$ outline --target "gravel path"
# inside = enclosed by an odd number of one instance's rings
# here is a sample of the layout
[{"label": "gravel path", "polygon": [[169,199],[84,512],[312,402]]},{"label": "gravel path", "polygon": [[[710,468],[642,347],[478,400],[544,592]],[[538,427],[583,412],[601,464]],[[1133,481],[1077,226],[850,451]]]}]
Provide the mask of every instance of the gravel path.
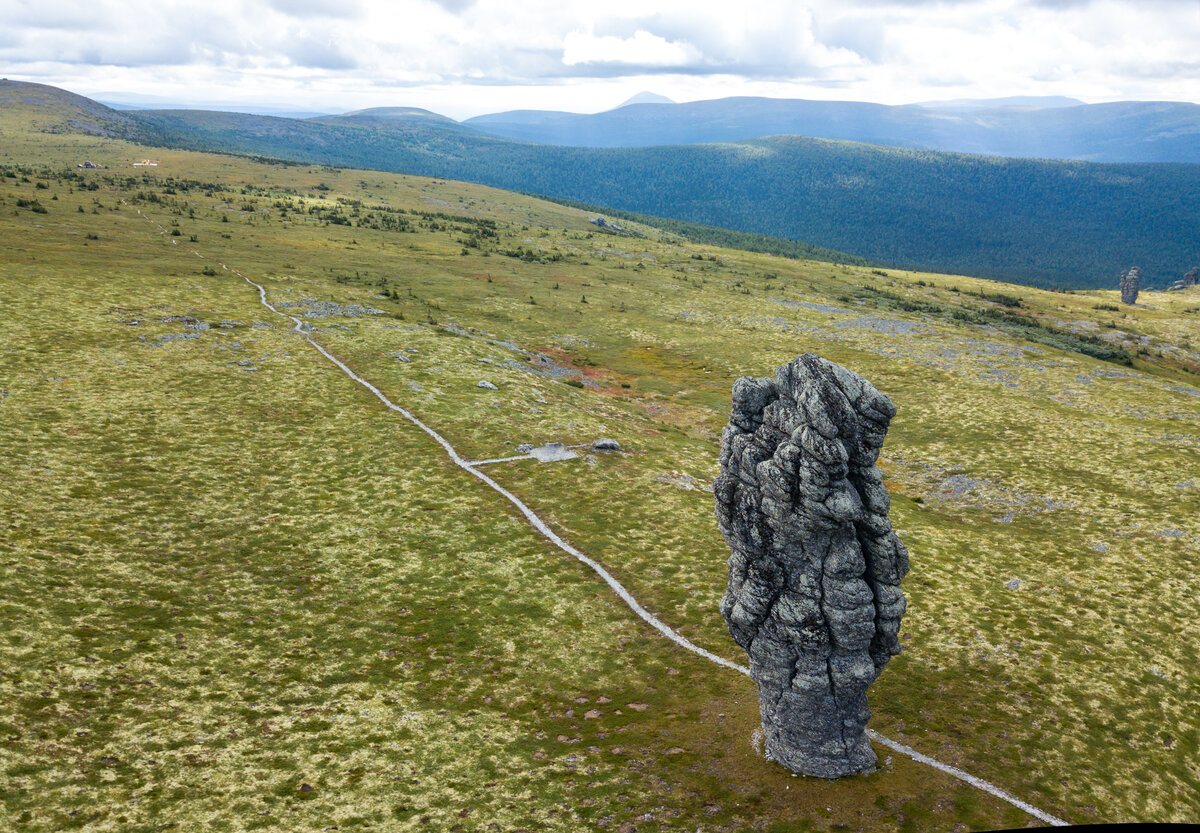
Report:
[{"label": "gravel path", "polygon": [[[408,411],[392,402],[374,385],[361,377],[310,337],[308,325],[296,317],[280,311],[268,301],[265,288],[238,271],[221,264],[223,270],[232,272],[258,291],[261,304],[275,314],[295,322],[293,330],[343,372],[368,390],[388,408],[398,413],[432,438],[447,454],[454,463],[480,480],[511,502],[537,531],[561,549],[592,569],[641,619],[675,644],[716,664],[749,677],[749,668],[730,661],[696,645],[672,629],[643,607],[630,592],[600,564],[575,548],[559,536],[521,500],[458,454],[447,440]],[[948,774],[1020,809],[1034,818],[1053,826],[1070,826],[1066,822],[1015,797],[991,783],[929,757],[868,728],[867,734],[874,741],[914,760]],[[158,228],[162,234],[168,234],[162,226],[145,215],[139,209],[138,213]],[[192,250],[192,254],[204,258],[198,251]]]}]

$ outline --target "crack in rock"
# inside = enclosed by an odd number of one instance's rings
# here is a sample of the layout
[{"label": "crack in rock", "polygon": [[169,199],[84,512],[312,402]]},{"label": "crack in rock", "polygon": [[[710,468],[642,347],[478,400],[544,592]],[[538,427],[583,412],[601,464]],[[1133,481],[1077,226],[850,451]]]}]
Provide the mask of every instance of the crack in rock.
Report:
[{"label": "crack in rock", "polygon": [[731,417],[721,439],[721,473],[714,485],[717,520],[730,549],[728,586],[720,607],[733,638],[749,654],[751,675],[757,684],[767,756],[795,772],[830,779],[875,769],[876,759],[865,730],[870,715],[865,694],[891,657],[901,652],[898,636],[905,601],[899,585],[908,570],[908,553],[888,522],[889,498],[876,462],[895,408],[890,400],[860,376],[815,355],[806,354],[778,368],[774,379],[740,378],[733,387]]}]

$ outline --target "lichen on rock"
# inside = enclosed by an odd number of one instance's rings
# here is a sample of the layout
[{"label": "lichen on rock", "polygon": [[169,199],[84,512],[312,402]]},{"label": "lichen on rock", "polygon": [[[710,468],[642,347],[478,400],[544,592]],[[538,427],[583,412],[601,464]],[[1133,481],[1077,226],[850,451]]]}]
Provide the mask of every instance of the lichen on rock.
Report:
[{"label": "lichen on rock", "polygon": [[900,652],[898,635],[905,602],[899,584],[908,570],[908,553],[888,522],[889,498],[876,463],[895,406],[860,376],[813,354],[806,354],[778,368],[775,379],[740,378],[733,387],[732,415],[721,440],[721,474],[714,485],[718,523],[731,551],[728,586],[720,607],[734,640],[749,654],[751,675],[757,683],[767,755],[794,771],[830,779],[874,769],[876,758],[864,731],[869,717],[866,692],[891,657]]}]

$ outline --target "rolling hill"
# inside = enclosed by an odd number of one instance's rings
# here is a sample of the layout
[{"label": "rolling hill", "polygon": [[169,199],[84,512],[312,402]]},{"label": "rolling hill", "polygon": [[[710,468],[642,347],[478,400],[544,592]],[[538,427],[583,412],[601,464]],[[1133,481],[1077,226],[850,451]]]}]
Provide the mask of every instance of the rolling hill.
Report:
[{"label": "rolling hill", "polygon": [[[790,239],[900,267],[961,273],[1044,286],[1102,287],[1114,285],[1121,270],[1138,264],[1147,285],[1166,286],[1200,260],[1195,234],[1200,222],[1200,164],[1105,164],[973,156],[781,135],[739,142],[640,148],[583,148],[523,143],[497,138],[424,111],[399,109],[309,120],[187,110],[117,113],[123,134],[176,147],[417,174],[463,180],[650,215]],[[88,123],[69,115],[84,105],[63,95],[54,106],[24,103],[22,107],[45,108],[63,129],[89,130]],[[14,99],[0,91],[0,108]]]},{"label": "rolling hill", "polygon": [[82,96],[52,86],[0,79],[0,109],[13,125],[44,132],[75,132],[107,136],[145,134],[145,128],[129,115]]},{"label": "rolling hill", "polygon": [[[450,459],[447,449],[328,360],[334,357],[424,424],[611,575],[672,631],[731,663],[744,661],[718,612],[730,553],[714,523],[712,483],[733,384],[811,350],[864,375],[898,405],[881,457],[893,523],[912,553],[900,653],[871,690],[872,729],[1071,823],[1186,822],[1200,815],[1200,646],[1193,636],[1200,561],[1197,289],[1144,295],[1137,306],[1118,306],[1116,291],[1049,292],[956,275],[914,273],[724,249],[622,218],[629,235],[593,225],[594,213],[472,183],[183,150],[51,127],[80,114],[64,109],[5,110],[0,118],[0,247],[4,252],[0,369],[0,828],[43,833],[67,830],[508,831],[752,831],[822,833],[1022,829],[1033,815],[879,740],[879,770],[836,782],[800,778],[761,756],[758,700],[751,681],[665,639],[589,568],[542,537],[508,499]],[[553,441],[579,446],[576,458],[542,464],[517,449]],[[619,453],[588,448],[599,436],[618,440]]]},{"label": "rolling hill", "polygon": [[538,143],[595,147],[626,147],[739,141],[775,135],[796,135],[929,150],[1025,158],[1064,159],[1106,162],[1200,162],[1200,105],[1176,102],[1122,102],[1068,106],[1035,106],[964,101],[933,105],[892,106],[858,102],[737,97],[684,103],[639,103],[592,115],[552,111],[510,111],[471,118],[464,122],[494,136]]}]

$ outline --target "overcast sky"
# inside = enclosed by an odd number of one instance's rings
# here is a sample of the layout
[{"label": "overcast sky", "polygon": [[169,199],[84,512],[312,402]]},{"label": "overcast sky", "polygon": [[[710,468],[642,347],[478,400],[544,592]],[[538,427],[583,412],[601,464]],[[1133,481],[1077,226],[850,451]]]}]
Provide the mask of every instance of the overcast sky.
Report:
[{"label": "overcast sky", "polygon": [[308,111],[338,112],[374,106],[420,106],[457,118],[515,108],[561,109],[587,113],[608,109],[643,89],[682,101],[737,95],[859,100],[893,104],[953,98],[1064,94],[1091,101],[1150,99],[1200,102],[1200,0],[869,0],[865,2],[754,0],[254,0],[0,0],[0,76],[61,86],[88,95],[113,98],[119,93],[191,104],[265,105]]}]

